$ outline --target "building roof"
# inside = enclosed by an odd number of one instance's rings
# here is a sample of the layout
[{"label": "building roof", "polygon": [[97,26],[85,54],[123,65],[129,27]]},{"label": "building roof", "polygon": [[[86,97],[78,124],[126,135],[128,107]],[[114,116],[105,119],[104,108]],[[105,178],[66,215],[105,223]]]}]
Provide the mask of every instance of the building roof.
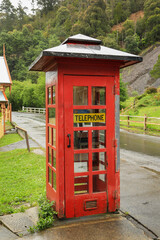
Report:
[{"label": "building roof", "polygon": [[60,45],[56,47],[50,48],[43,51],[42,52],[38,58],[33,62],[29,69],[35,71],[43,71],[43,70],[46,65],[46,61],[48,65],[48,56],[52,57],[52,61],[53,61],[53,57],[63,57],[93,59],[101,59],[112,60],[116,60],[121,62],[121,68],[143,61],[142,57],[132,54],[124,52],[110,48],[103,46],[99,45],[101,44],[101,40],[100,40],[86,36],[81,34],[77,34],[77,35],[72,36],[67,39]]},{"label": "building roof", "polygon": [[0,91],[0,103],[8,102],[8,100],[6,96],[4,91]]},{"label": "building roof", "polygon": [[12,83],[11,77],[10,74],[8,67],[7,62],[5,58],[5,56],[0,56],[0,84],[7,85],[11,85]]}]

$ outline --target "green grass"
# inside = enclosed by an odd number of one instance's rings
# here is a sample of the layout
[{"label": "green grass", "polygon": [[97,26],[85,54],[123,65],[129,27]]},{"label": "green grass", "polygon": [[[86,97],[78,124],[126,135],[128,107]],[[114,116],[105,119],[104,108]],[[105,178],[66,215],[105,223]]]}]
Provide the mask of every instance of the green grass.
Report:
[{"label": "green grass", "polygon": [[17,134],[6,134],[8,135],[4,135],[0,140],[0,147],[1,147],[14,143],[22,140],[24,138],[21,137]]},{"label": "green grass", "polygon": [[38,200],[39,196],[45,192],[45,157],[37,155],[31,152],[30,154],[27,150],[17,149],[19,150],[15,150],[8,152],[1,152],[0,157],[0,198],[0,215],[18,212],[23,211],[28,207],[36,205]]},{"label": "green grass", "polygon": [[5,123],[5,130],[9,130],[13,128],[12,124],[8,121],[6,122]]},{"label": "green grass", "polygon": [[[124,105],[124,111],[121,111],[121,115],[138,116],[142,116],[142,118],[136,118],[132,117],[131,120],[136,121],[140,121],[144,122],[144,116],[160,118],[160,93],[155,93],[149,94],[145,93],[141,95],[136,97],[132,97],[127,100],[123,105]],[[130,127],[127,127],[127,122],[120,122],[121,129],[122,128],[123,128],[136,132],[145,133],[153,135],[157,135],[160,136],[160,126],[158,125],[151,124],[147,124],[147,129],[148,130],[144,131],[144,123],[130,123]],[[160,120],[156,119],[147,119],[147,123],[160,123]],[[127,117],[120,117],[120,119],[127,119]],[[133,106],[135,107],[130,107]]]}]

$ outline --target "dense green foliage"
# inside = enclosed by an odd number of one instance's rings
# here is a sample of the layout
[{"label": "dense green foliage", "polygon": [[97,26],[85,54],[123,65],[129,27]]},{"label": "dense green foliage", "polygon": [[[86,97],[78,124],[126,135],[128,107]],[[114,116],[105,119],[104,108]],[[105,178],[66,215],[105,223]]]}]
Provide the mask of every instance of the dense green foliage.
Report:
[{"label": "dense green foliage", "polygon": [[[20,1],[17,8],[14,7],[9,0],[2,0],[0,7],[0,55],[2,55],[2,45],[6,43],[6,54],[8,63],[11,73],[12,79],[20,82],[27,81],[25,85],[37,84],[37,80],[40,74],[34,73],[30,73],[28,70],[29,65],[33,62],[43,49],[53,47],[60,44],[68,36],[80,33],[101,39],[104,45],[118,49],[122,49],[132,53],[138,54],[143,49],[160,40],[160,4],[159,0],[75,0],[30,0],[32,4],[32,14],[26,14],[26,9],[22,7]],[[140,11],[144,11],[144,17],[136,22],[129,20],[130,14]],[[112,26],[116,24],[124,22],[122,30],[112,31]],[[28,104],[27,96],[25,96],[26,100],[20,100],[25,102],[20,104]],[[38,106],[38,104],[33,96],[34,106]],[[31,90],[27,89],[28,92],[34,92],[34,85]],[[19,82],[19,88],[24,88],[21,84]]]},{"label": "dense green foliage", "polygon": [[39,75],[37,82],[38,83],[32,83],[31,80],[20,82],[22,81],[13,81],[13,84],[11,94],[7,93],[7,96],[12,105],[13,110],[17,111],[22,109],[22,106],[27,106],[31,107],[44,108],[45,106],[45,77],[43,73],[39,73],[38,75]]},{"label": "dense green foliage", "polygon": [[46,195],[44,196],[42,195],[38,201],[39,206],[38,211],[39,209],[39,215],[38,213],[39,219],[36,225],[32,227],[30,227],[29,231],[32,233],[36,231],[40,231],[48,228],[52,226],[55,219],[54,220],[54,216],[56,213],[53,208],[54,201],[50,202],[46,197]]}]

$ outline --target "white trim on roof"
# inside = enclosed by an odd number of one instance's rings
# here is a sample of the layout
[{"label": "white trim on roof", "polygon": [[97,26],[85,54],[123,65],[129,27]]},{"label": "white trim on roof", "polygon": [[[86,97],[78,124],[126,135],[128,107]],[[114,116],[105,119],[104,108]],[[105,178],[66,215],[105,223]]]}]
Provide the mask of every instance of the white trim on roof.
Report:
[{"label": "white trim on roof", "polygon": [[7,102],[7,101],[2,91],[0,91],[0,102]]},{"label": "white trim on roof", "polygon": [[7,67],[9,66],[6,66],[5,58],[2,56],[0,56],[0,84],[11,84],[11,82],[10,75],[9,75]]}]

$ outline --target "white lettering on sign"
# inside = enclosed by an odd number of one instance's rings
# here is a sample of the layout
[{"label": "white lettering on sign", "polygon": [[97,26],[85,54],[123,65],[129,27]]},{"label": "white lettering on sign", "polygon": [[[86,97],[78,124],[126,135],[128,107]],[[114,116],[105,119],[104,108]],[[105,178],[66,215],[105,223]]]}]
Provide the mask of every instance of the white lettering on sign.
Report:
[{"label": "white lettering on sign", "polygon": [[84,114],[74,114],[74,123],[85,123],[100,122],[105,122],[105,113],[86,113]]}]

